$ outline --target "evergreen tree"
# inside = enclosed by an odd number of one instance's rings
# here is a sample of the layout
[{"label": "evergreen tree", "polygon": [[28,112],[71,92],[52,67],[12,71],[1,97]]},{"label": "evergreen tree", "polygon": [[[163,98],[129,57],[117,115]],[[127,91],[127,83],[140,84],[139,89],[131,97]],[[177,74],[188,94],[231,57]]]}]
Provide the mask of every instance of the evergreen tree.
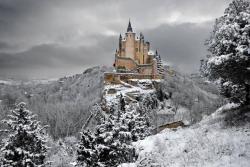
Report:
[{"label": "evergreen tree", "polygon": [[125,104],[126,106],[125,100],[122,94],[120,94],[120,98],[119,101],[120,107],[118,108],[122,111],[125,111]]},{"label": "evergreen tree", "polygon": [[133,139],[133,141],[142,140],[146,137],[150,135],[151,135],[149,121],[145,114],[144,115],[140,114],[136,114],[135,117],[135,123],[134,127],[132,131]]},{"label": "evergreen tree", "polygon": [[148,123],[151,133],[155,133],[153,129],[152,129],[153,127],[156,131],[158,127],[157,116],[157,111],[160,105],[160,103],[158,99],[156,94],[150,94],[146,96],[139,102],[139,112],[144,114],[146,119],[147,119]]},{"label": "evergreen tree", "polygon": [[96,128],[93,136],[88,132],[82,133],[82,138],[79,145],[78,150],[78,155],[77,159],[78,161],[78,165],[86,164],[91,167],[91,166],[104,167],[102,166],[113,167],[118,166],[119,164],[127,162],[131,162],[135,160],[135,151],[131,143],[132,142],[131,138],[131,134],[128,130],[128,127],[122,117],[118,121],[118,117],[111,115],[106,119],[102,119],[100,123]]},{"label": "evergreen tree", "polygon": [[77,164],[82,166],[86,164],[86,165],[90,167],[94,167],[98,165],[96,164],[97,160],[97,151],[95,149],[95,138],[91,133],[90,131],[83,131],[81,134],[81,139],[80,143],[78,147],[77,154],[77,160],[79,163]]},{"label": "evergreen tree", "polygon": [[5,130],[10,133],[6,143],[1,150],[3,158],[1,161],[1,167],[24,167],[45,166],[45,161],[46,151],[45,140],[44,127],[42,127],[38,121],[34,119],[35,115],[30,111],[25,108],[25,103],[21,102],[23,103],[18,104],[16,109],[12,111],[12,115],[9,115],[9,120],[2,121],[9,126],[9,130]]},{"label": "evergreen tree", "polygon": [[148,117],[146,113],[147,112],[142,111],[140,108],[136,109],[135,107],[131,107],[124,113],[123,117],[123,121],[124,120],[128,127],[128,131],[131,132],[132,137],[132,141],[136,141],[141,140],[150,135],[151,134],[150,129],[150,125]]},{"label": "evergreen tree", "polygon": [[250,103],[250,48],[250,2],[246,0],[233,0],[225,11],[223,16],[217,19],[215,23],[214,29],[209,40],[207,40],[206,44],[211,55],[207,57],[207,59],[202,61],[201,70],[202,74],[209,79],[220,83],[221,93],[232,101],[244,105],[249,105]]},{"label": "evergreen tree", "polygon": [[168,99],[167,95],[163,92],[162,87],[159,88],[159,90],[158,88],[156,92],[157,98],[161,103],[162,101],[163,103],[164,99]]},{"label": "evergreen tree", "polygon": [[96,139],[98,155],[99,158],[98,161],[105,166],[117,166],[122,163],[129,162],[133,162],[135,157],[135,151],[131,144],[132,140],[131,139],[131,134],[128,130],[128,126],[123,119],[125,117],[121,117],[119,121],[117,116],[110,115],[109,118],[98,126],[95,135],[96,135]]},{"label": "evergreen tree", "polygon": [[158,73],[162,75],[164,73],[164,69],[162,61],[160,54],[159,55],[156,49],[155,57],[157,61],[157,69]]},{"label": "evergreen tree", "polygon": [[135,161],[136,157],[135,149],[132,145],[132,141],[135,141],[143,139],[151,134],[149,127],[149,121],[146,113],[139,109],[134,106],[127,107],[123,102],[124,97],[120,96],[120,101],[117,108],[113,107],[115,111],[111,115],[102,117],[92,136],[89,131],[84,131],[77,151],[78,155],[77,159],[78,161],[78,165],[86,164],[87,166],[108,167],[114,167],[119,165],[119,164],[131,162]]}]

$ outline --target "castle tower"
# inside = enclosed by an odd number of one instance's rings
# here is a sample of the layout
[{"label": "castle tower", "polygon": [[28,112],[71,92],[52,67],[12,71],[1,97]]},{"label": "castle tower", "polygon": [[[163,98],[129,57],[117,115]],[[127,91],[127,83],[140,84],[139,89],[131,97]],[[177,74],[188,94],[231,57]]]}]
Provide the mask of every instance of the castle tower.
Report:
[{"label": "castle tower", "polygon": [[122,37],[120,33],[119,40],[119,52],[121,52],[122,48]]},{"label": "castle tower", "polygon": [[129,23],[127,28],[127,32],[125,34],[126,42],[125,53],[126,57],[133,59],[136,57],[134,57],[135,53],[135,33],[133,31],[130,20],[129,19]]},{"label": "castle tower", "polygon": [[119,44],[118,49],[115,53],[115,59],[114,66],[118,72],[125,73],[132,73],[145,75],[150,76],[154,78],[160,74],[161,70],[161,63],[160,56],[158,56],[158,52],[157,50],[155,54],[151,49],[150,51],[150,43],[144,40],[144,36],[141,32],[138,37],[136,34],[133,30],[130,20],[129,20],[126,33],[125,32],[125,36],[119,35]]},{"label": "castle tower", "polygon": [[140,39],[139,53],[140,51],[140,64],[144,64],[144,56],[145,58],[144,51],[144,36],[141,32],[139,37]]}]

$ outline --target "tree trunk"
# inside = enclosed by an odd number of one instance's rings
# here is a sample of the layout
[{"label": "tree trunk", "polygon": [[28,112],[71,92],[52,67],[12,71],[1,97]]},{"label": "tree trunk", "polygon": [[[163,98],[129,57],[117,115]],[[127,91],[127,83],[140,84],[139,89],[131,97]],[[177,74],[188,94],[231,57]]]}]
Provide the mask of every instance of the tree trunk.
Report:
[{"label": "tree trunk", "polygon": [[246,90],[245,88],[246,92],[245,101],[246,99],[245,104],[246,105],[250,105],[250,85],[246,84],[245,85]]}]

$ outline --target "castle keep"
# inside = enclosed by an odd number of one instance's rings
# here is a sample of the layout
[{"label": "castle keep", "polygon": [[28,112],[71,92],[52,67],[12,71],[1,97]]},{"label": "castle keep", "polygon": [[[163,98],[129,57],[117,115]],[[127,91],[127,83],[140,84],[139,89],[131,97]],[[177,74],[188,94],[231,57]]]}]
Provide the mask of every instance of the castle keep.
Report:
[{"label": "castle keep", "polygon": [[155,51],[150,50],[150,43],[144,40],[144,36],[141,32],[138,37],[135,32],[134,33],[131,24],[130,20],[127,28],[127,32],[125,33],[124,37],[120,34],[119,40],[119,44],[118,48],[115,53],[115,59],[114,66],[116,70],[116,73],[108,74],[105,75],[106,79],[111,80],[107,78],[113,78],[118,76],[122,79],[161,79],[162,77],[163,69],[162,65],[161,58],[157,51],[153,52]]}]

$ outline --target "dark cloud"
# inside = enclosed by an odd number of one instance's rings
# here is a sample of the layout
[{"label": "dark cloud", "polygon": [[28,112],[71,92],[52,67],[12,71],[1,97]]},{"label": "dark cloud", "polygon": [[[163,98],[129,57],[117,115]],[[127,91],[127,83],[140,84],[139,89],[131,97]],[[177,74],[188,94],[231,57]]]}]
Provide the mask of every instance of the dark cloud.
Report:
[{"label": "dark cloud", "polygon": [[173,66],[177,66],[180,71],[188,73],[197,72],[199,67],[199,62],[207,53],[204,43],[205,39],[208,38],[211,28],[212,22],[207,22],[202,24],[186,23],[175,25],[162,25],[152,30],[145,32],[146,37],[151,41],[152,45],[155,49],[158,49],[160,53],[162,58],[165,62],[169,63]]},{"label": "dark cloud", "polygon": [[199,65],[199,59],[207,53],[203,45],[205,39],[209,34],[214,19],[222,14],[226,6],[230,0],[212,0],[208,1],[198,0],[180,0],[176,1],[170,0],[159,0],[155,1],[147,0],[130,0],[126,1],[120,0],[91,0],[93,1],[83,0],[72,1],[66,0],[44,0],[40,1],[28,0],[1,0],[0,6],[0,76],[29,77],[57,77],[81,72],[84,68],[99,64],[112,65],[114,57],[114,52],[117,45],[118,34],[125,31],[127,26],[128,18],[131,18],[134,29],[138,32],[143,31],[145,36],[152,44],[153,48],[158,48],[164,60],[183,71],[188,72],[196,71]]},{"label": "dark cloud", "polygon": [[2,41],[0,41],[0,42],[0,50],[3,49],[7,49],[12,47],[7,43]]},{"label": "dark cloud", "polygon": [[35,46],[28,50],[23,52],[19,52],[14,54],[6,53],[0,53],[0,65],[1,69],[5,69],[0,71],[0,76],[20,77],[29,76],[33,78],[37,78],[56,77],[75,73],[76,68],[78,73],[83,71],[85,68],[97,65],[108,65],[112,64],[114,58],[113,47],[115,46],[114,41],[117,41],[112,37],[101,38],[97,44],[92,46],[69,47],[52,44],[44,44]]}]

